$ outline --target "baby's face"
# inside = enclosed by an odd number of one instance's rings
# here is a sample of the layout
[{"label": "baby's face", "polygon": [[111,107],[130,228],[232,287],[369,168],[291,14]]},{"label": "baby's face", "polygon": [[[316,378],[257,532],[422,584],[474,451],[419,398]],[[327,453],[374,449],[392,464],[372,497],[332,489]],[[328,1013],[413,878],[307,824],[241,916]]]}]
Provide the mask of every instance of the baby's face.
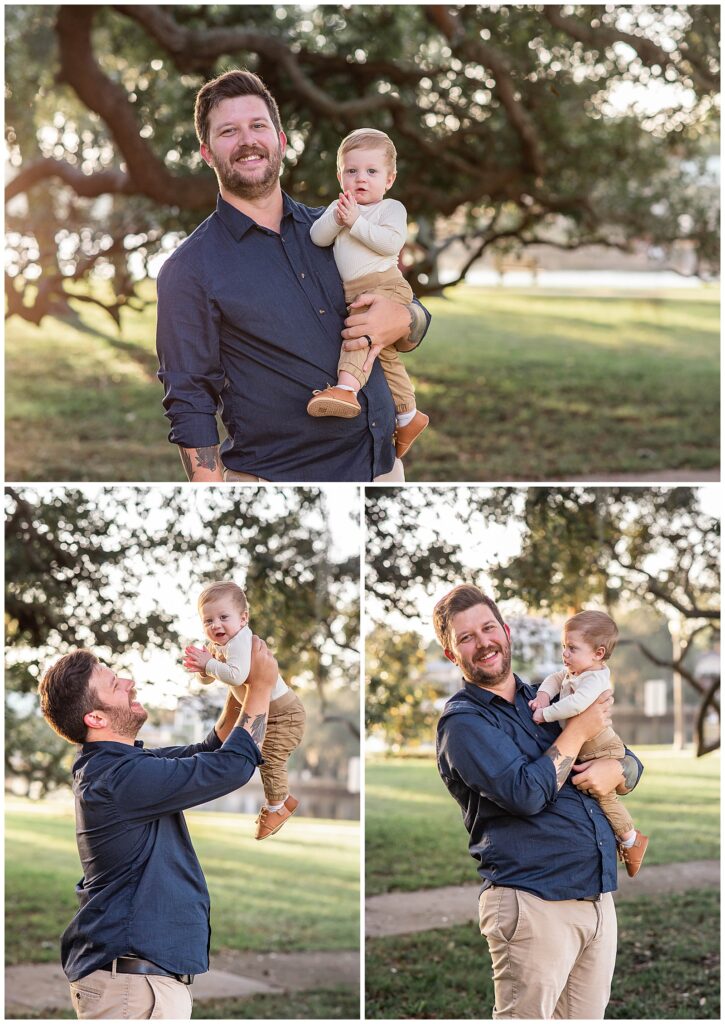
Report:
[{"label": "baby's face", "polygon": [[200,612],[205,635],[208,640],[218,645],[223,646],[245,626],[248,620],[248,611],[241,612],[237,604],[230,597],[220,597],[205,604]]},{"label": "baby's face", "polygon": [[577,675],[584,671],[603,668],[602,647],[595,648],[580,633],[573,631],[564,631],[562,645],[562,653],[564,665],[572,675]]},{"label": "baby's face", "polygon": [[343,191],[350,191],[359,205],[369,205],[380,201],[395,179],[395,175],[388,164],[384,150],[377,148],[358,148],[347,152],[342,159],[342,166],[338,176]]}]

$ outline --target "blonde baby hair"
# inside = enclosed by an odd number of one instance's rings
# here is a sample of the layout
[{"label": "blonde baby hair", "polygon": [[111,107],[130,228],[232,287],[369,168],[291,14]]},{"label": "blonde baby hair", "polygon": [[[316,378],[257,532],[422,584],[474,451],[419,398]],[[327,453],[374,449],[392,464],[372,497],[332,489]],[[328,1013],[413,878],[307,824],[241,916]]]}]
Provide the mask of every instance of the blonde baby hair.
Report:
[{"label": "blonde baby hair", "polygon": [[397,152],[394,144],[386,133],[374,128],[361,128],[353,131],[345,137],[338,148],[337,157],[337,170],[341,171],[343,158],[345,154],[355,149],[364,148],[382,149],[391,172],[396,173],[396,166]]},{"label": "blonde baby hair", "polygon": [[205,605],[214,600],[224,597],[230,597],[234,602],[239,610],[242,614],[248,611],[248,603],[244,590],[232,581],[217,581],[209,584],[203,589],[198,599],[198,609],[200,613]]},{"label": "blonde baby hair", "polygon": [[602,645],[605,649],[604,661],[609,659],[616,645],[619,634],[618,627],[612,618],[604,612],[596,611],[582,611],[568,619],[564,625],[564,630],[579,633],[595,650]]}]

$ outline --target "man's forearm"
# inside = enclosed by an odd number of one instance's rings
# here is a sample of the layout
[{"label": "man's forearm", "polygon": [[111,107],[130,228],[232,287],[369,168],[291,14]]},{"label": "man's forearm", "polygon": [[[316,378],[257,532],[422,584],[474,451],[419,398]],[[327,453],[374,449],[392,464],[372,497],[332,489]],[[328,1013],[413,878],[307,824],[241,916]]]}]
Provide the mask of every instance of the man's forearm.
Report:
[{"label": "man's forearm", "polygon": [[557,740],[543,755],[552,759],[556,773],[557,788],[561,789],[570,774],[576,758],[587,737],[580,728],[578,720],[575,718],[568,721]]},{"label": "man's forearm", "polygon": [[418,303],[412,302],[406,306],[410,318],[409,325],[409,332],[407,337],[397,342],[396,347],[399,351],[411,351],[419,345],[425,333],[427,325],[427,321],[425,313],[423,309]]},{"label": "man's forearm", "polygon": [[219,445],[199,448],[186,448],[179,446],[180,456],[189,482],[223,482],[222,464],[220,458]]}]

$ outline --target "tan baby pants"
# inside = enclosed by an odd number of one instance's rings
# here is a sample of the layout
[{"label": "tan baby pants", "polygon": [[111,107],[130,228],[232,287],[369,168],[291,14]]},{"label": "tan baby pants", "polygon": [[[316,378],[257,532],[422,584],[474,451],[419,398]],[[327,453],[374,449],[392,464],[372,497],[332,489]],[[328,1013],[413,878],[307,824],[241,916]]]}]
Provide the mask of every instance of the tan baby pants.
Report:
[{"label": "tan baby pants", "polygon": [[[587,761],[602,758],[611,758],[622,759],[625,755],[624,745],[612,728],[608,727],[594,738],[583,745],[578,756],[578,761]],[[615,834],[618,837],[630,831],[634,828],[633,820],[620,801],[616,792],[613,791],[597,799]]]}]

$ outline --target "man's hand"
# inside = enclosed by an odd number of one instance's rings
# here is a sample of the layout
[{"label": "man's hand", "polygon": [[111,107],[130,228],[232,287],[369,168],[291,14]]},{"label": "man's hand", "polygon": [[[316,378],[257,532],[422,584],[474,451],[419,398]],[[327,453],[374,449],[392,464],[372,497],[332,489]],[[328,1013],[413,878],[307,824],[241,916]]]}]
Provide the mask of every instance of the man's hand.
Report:
[{"label": "man's hand", "polygon": [[549,706],[551,702],[550,698],[548,694],[539,690],[537,693],[536,697],[529,701],[529,706],[532,710],[541,709]]},{"label": "man's hand", "polygon": [[183,667],[189,672],[199,672],[205,675],[206,666],[212,655],[206,650],[189,645],[184,650],[184,656],[182,662]]},{"label": "man's hand", "polygon": [[611,725],[613,700],[612,689],[604,690],[597,700],[582,712],[567,720],[563,732],[575,734],[582,744],[594,738],[607,727]]},{"label": "man's hand", "polygon": [[337,207],[335,213],[335,218],[340,224],[351,228],[360,215],[359,207],[351,192],[347,191],[340,194],[337,203]]},{"label": "man's hand", "polygon": [[187,448],[179,447],[180,456],[189,482],[223,482],[222,466],[219,451],[219,445],[200,448]]},{"label": "man's hand", "polygon": [[351,312],[345,320],[345,328],[342,332],[342,336],[345,340],[343,347],[346,352],[368,348],[367,336],[373,341],[363,371],[368,372],[373,367],[374,360],[382,349],[408,336],[410,328],[410,318],[408,307],[382,296],[363,292],[349,307]]},{"label": "man's hand", "polygon": [[621,761],[615,758],[600,758],[573,766],[572,784],[594,797],[600,797],[612,792],[623,783],[624,776]]}]

